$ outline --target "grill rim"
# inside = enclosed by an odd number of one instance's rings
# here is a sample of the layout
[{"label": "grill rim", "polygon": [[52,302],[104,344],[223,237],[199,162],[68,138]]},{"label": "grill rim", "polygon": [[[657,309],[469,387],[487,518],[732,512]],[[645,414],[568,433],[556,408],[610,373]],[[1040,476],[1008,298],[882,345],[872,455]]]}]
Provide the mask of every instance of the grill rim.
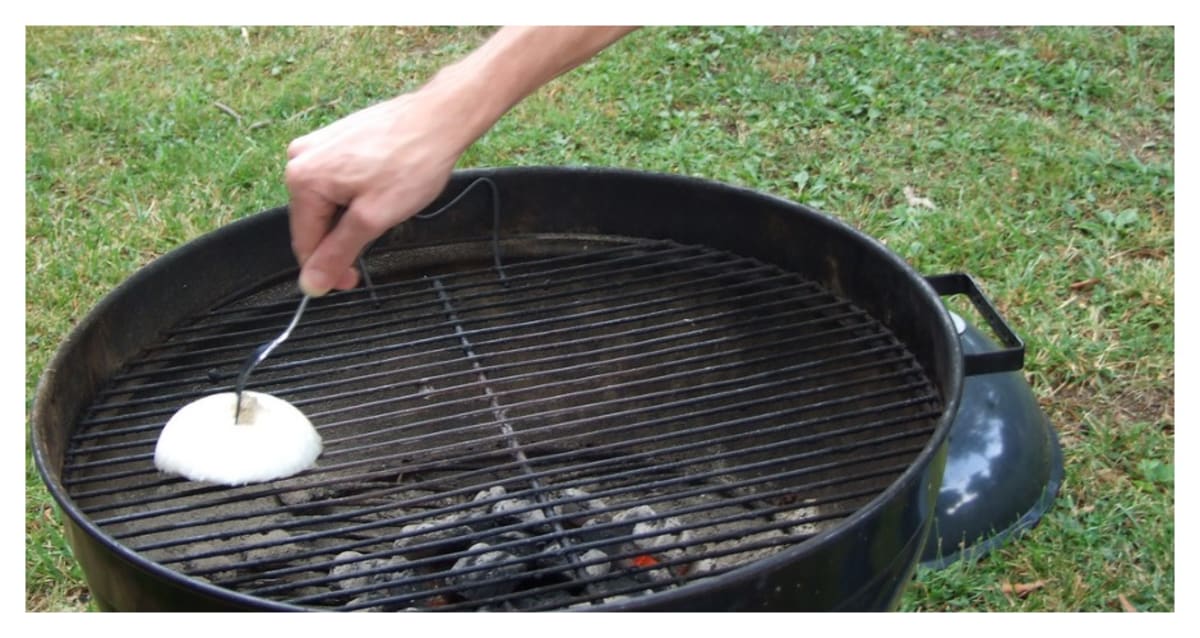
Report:
[{"label": "grill rim", "polygon": [[[296,273],[287,241],[261,242],[262,237],[287,237],[287,207],[278,207],[253,214],[183,244],[140,269],[111,291],[76,325],[48,363],[37,386],[29,425],[34,461],[45,486],[60,509],[68,539],[98,601],[121,607],[101,596],[106,585],[123,594],[126,586],[94,573],[113,565],[151,580],[151,587],[165,587],[189,607],[197,607],[196,593],[220,609],[308,611],[312,608],[251,596],[191,578],[144,557],[113,539],[80,510],[61,482],[67,440],[82,414],[78,400],[72,413],[63,418],[55,391],[63,371],[79,366],[77,349],[113,329],[110,313],[128,314],[145,288],[161,289],[157,280],[176,280],[179,272],[211,272],[209,251],[226,256],[251,239],[257,252],[246,252],[267,268],[226,264],[229,281],[218,290],[187,297],[188,304],[178,304],[181,317],[242,294],[248,288]],[[794,570],[795,565],[874,522],[887,511],[905,503],[901,493],[916,491],[922,522],[917,536],[927,534],[946,456],[948,434],[959,405],[966,367],[953,321],[930,282],[879,241],[831,215],[771,194],[702,178],[625,169],[578,167],[474,168],[455,171],[445,192],[426,209],[435,210],[473,181],[485,176],[503,187],[509,178],[539,182],[587,180],[652,183],[699,194],[716,192],[755,207],[801,216],[823,234],[831,234],[868,253],[914,289],[908,291],[926,304],[929,336],[942,353],[926,353],[946,368],[928,371],[932,385],[942,393],[943,411],[926,445],[892,483],[837,525],[819,532],[807,541],[713,577],[696,581],[672,591],[589,607],[586,611],[641,611],[679,603],[689,608],[708,594],[716,595],[741,586],[747,596],[763,595],[764,575]],[[105,361],[104,380],[115,373],[121,362]],[[100,381],[88,377],[89,397],[95,397]],[[817,281],[840,297],[846,294],[821,281]],[[127,333],[138,334],[136,325],[125,326]],[[865,585],[849,596],[857,599]],[[64,452],[54,459],[55,447]],[[908,570],[916,569],[915,556]]]}]

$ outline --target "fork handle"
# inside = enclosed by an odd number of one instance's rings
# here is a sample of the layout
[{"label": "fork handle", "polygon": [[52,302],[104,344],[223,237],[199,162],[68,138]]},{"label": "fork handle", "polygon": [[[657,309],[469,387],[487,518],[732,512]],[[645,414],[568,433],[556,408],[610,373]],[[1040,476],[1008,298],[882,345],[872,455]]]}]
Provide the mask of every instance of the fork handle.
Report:
[{"label": "fork handle", "polygon": [[237,378],[235,386],[236,399],[235,414],[235,425],[240,417],[241,401],[243,392],[247,381],[251,373],[274,349],[288,338],[298,323],[310,299],[309,295],[304,295],[301,300],[289,324],[282,333],[273,340],[258,347],[245,361],[242,369]]}]

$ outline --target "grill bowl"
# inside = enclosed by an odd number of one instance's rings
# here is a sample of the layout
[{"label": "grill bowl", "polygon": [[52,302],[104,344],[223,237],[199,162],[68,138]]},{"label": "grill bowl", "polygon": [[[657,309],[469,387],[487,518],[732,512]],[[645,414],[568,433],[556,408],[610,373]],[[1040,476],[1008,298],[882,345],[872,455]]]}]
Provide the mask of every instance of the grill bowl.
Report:
[{"label": "grill bowl", "polygon": [[[673,588],[627,597],[611,597],[591,608],[610,610],[853,610],[894,608],[925,542],[946,456],[946,433],[957,408],[964,372],[962,353],[951,319],[928,282],[875,240],[822,213],[779,198],[718,183],[675,176],[606,169],[523,168],[458,172],[434,210],[481,176],[493,180],[499,194],[501,254],[536,253],[539,245],[608,245],[635,241],[699,247],[745,258],[800,277],[860,310],[906,350],[932,387],[940,410],[918,448],[888,481],[828,525],[773,554]],[[148,265],[107,296],[78,326],[54,356],[39,385],[32,416],[35,462],[62,512],[67,535],[101,607],[119,610],[299,610],[310,606],[242,592],[182,573],[129,546],[81,506],[65,475],[92,405],[133,362],[144,358],[183,321],[271,289],[280,294],[296,276],[288,239],[286,209],[257,214],[197,239]],[[443,215],[400,225],[379,241],[372,253],[403,256],[408,269],[432,267],[448,259],[479,260],[478,246],[491,246],[494,219],[488,198],[469,198]]]}]

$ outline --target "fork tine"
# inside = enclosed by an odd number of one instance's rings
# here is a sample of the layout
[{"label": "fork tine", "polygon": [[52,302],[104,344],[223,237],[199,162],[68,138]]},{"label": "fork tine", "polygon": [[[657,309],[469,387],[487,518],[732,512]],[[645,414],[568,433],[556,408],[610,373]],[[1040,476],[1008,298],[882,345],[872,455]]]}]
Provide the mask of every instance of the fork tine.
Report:
[{"label": "fork tine", "polygon": [[310,299],[309,295],[304,295],[301,300],[289,324],[282,333],[273,340],[258,347],[246,360],[237,378],[235,389],[236,393],[235,424],[239,422],[242,396],[246,383],[253,369],[266,358],[278,346],[289,337],[291,333],[298,323]]}]

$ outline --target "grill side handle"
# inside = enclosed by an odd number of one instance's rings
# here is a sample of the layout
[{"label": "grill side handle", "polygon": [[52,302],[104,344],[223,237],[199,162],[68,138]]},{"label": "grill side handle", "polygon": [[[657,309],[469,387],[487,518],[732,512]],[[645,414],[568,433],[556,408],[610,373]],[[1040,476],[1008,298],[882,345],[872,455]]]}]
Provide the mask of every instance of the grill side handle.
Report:
[{"label": "grill side handle", "polygon": [[1002,317],[972,277],[964,273],[949,273],[925,276],[926,280],[939,296],[948,296],[965,293],[973,306],[985,320],[995,335],[999,338],[1001,347],[995,351],[963,355],[965,376],[972,376],[1000,372],[1007,372],[1021,370],[1024,362],[1025,344]]}]

